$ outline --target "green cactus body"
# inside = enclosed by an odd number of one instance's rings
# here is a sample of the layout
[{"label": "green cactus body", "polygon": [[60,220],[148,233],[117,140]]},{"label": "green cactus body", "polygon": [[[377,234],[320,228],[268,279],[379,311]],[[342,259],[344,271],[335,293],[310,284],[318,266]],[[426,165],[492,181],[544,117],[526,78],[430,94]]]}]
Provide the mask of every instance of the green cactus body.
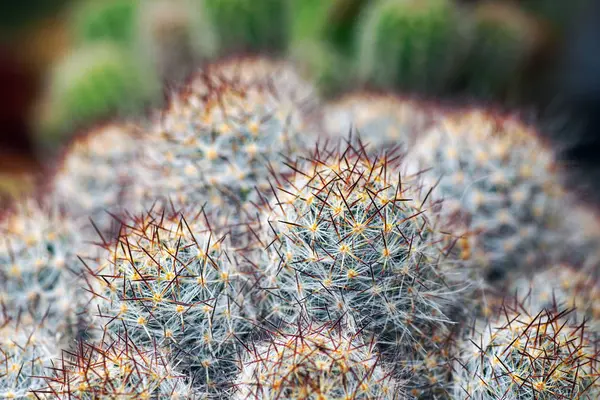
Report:
[{"label": "green cactus body", "polygon": [[219,237],[212,233],[209,223],[204,221],[202,214],[185,216],[178,213],[172,214],[156,211],[130,222],[122,230],[118,241],[109,247],[103,264],[93,273],[94,291],[98,295],[95,301],[100,312],[99,323],[104,323],[112,333],[127,332],[132,342],[139,346],[150,348],[157,346],[168,349],[182,361],[182,367],[193,374],[197,374],[198,384],[206,389],[229,378],[235,369],[234,357],[239,340],[243,340],[249,329],[244,315],[250,312],[241,292],[241,276],[228,254],[224,237]]},{"label": "green cactus body", "polygon": [[320,94],[327,97],[330,97],[345,90],[353,82],[352,78],[354,73],[353,69],[347,67],[353,63],[350,58],[342,54],[332,45],[323,41],[311,40],[295,42],[290,50],[290,57],[299,68],[300,72],[314,83]]},{"label": "green cactus body", "polygon": [[482,400],[503,398],[520,399],[594,399],[600,397],[600,385],[597,380],[598,368],[598,349],[597,339],[588,330],[586,324],[582,324],[569,322],[569,312],[555,309],[542,309],[530,314],[523,312],[520,307],[507,305],[490,321],[479,321],[474,329],[468,328],[463,342],[458,344],[460,354],[456,364],[454,399],[478,399]]},{"label": "green cactus body", "polygon": [[356,22],[360,13],[364,9],[368,2],[364,0],[338,0],[332,1],[304,0],[292,0],[291,5],[291,29],[290,52],[293,59],[314,82],[322,94],[330,96],[340,92],[349,87],[354,80],[356,72],[352,61],[356,51]]},{"label": "green cactus body", "polygon": [[52,334],[42,329],[38,329],[31,325],[26,325],[20,320],[2,320],[0,331],[0,399],[26,399],[35,398],[32,392],[44,386],[43,376],[47,369],[51,367],[51,359],[56,356],[57,344],[51,339]]},{"label": "green cactus body", "polygon": [[508,86],[519,82],[528,61],[532,56],[538,42],[539,35],[536,31],[536,21],[531,19],[518,8],[509,4],[481,3],[474,11],[474,41],[466,65],[465,75],[469,91],[477,95],[485,96],[498,95],[506,92],[509,88]]},{"label": "green cactus body", "polygon": [[403,389],[393,381],[392,375],[381,362],[373,343],[365,342],[358,336],[337,330],[328,325],[316,326],[292,326],[282,329],[269,339],[249,346],[241,361],[241,372],[234,385],[235,389],[233,399],[272,399],[276,398],[295,399],[345,399],[360,400],[375,399],[388,400],[400,398]]},{"label": "green cactus body", "polygon": [[354,134],[360,135],[361,140],[367,145],[370,151],[379,152],[394,147],[398,147],[405,150],[413,146],[420,134],[427,129],[433,120],[430,111],[414,100],[401,98],[390,95],[377,95],[366,93],[357,93],[343,97],[339,100],[329,105],[325,112],[325,129],[332,136],[346,135],[352,130]]},{"label": "green cactus body", "polygon": [[2,304],[6,307],[9,316],[17,318],[20,314],[27,315],[35,321],[40,321],[45,318],[47,329],[68,336],[75,322],[78,309],[78,301],[73,284],[76,277],[71,273],[80,269],[73,249],[78,245],[75,226],[56,210],[50,210],[32,201],[18,205],[0,225],[2,240],[0,244],[0,295]]},{"label": "green cactus body", "polygon": [[451,0],[382,0],[371,4],[361,18],[358,59],[359,63],[358,71],[362,79],[378,87],[387,89],[391,87],[435,93],[447,88],[468,47],[467,24],[461,20],[459,11]]},{"label": "green cactus body", "polygon": [[208,20],[206,12],[196,0],[153,0],[141,8],[137,30],[137,38],[136,42],[141,48],[141,53],[154,64],[160,76],[169,80],[178,81],[186,77],[196,63],[214,56],[217,50],[217,40]]},{"label": "green cactus body", "polygon": [[156,78],[151,74],[141,70],[135,59],[130,58],[126,52],[117,46],[107,43],[96,43],[75,50],[55,66],[51,77],[48,98],[51,115],[45,129],[63,131],[83,123],[101,119],[119,112],[134,112],[139,110],[152,99],[156,92],[157,84]]},{"label": "green cactus body", "polygon": [[470,222],[471,229],[476,233],[472,247],[473,255],[478,265],[485,267],[490,278],[501,278],[509,271],[520,267],[531,268],[545,261],[539,258],[554,258],[564,243],[556,230],[558,226],[558,211],[564,198],[562,187],[559,183],[553,153],[536,136],[534,131],[513,118],[498,116],[479,110],[448,115],[421,140],[409,155],[409,171],[431,170],[426,174],[432,186],[437,183],[434,193],[444,199],[444,210],[449,213],[463,213]]},{"label": "green cactus body", "polygon": [[71,22],[71,26],[72,33],[77,43],[88,43],[96,41],[111,41],[117,44],[129,46],[133,42],[135,35],[135,22],[139,11],[141,0],[85,0],[76,7],[73,13]]},{"label": "green cactus body", "polygon": [[224,204],[234,204],[242,208],[258,198],[255,188],[263,190],[269,186],[268,180],[272,171],[279,172],[287,167],[283,163],[286,155],[298,150],[309,139],[304,130],[304,116],[302,111],[312,107],[313,100],[311,87],[303,83],[287,65],[260,61],[243,61],[219,65],[201,70],[189,87],[189,94],[174,97],[153,128],[149,140],[147,160],[149,164],[148,185],[149,197],[152,201],[156,196],[152,190],[158,190],[161,195],[166,187],[182,203],[203,204],[208,201],[208,207],[218,209]]},{"label": "green cactus body", "polygon": [[262,0],[258,2],[251,0],[202,0],[219,40],[219,54],[227,54],[242,52],[281,51],[287,43],[287,2],[283,0]]}]

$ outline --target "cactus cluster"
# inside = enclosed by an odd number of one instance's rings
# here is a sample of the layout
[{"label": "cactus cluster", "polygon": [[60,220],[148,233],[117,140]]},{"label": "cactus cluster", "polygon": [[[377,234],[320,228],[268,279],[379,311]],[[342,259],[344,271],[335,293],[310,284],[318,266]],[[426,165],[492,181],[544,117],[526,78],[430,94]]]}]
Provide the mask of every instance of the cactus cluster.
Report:
[{"label": "cactus cluster", "polygon": [[[592,254],[599,232],[588,232],[577,222],[592,216],[585,208],[577,209],[563,188],[552,150],[538,139],[535,131],[514,118],[483,109],[448,109],[400,98],[359,95],[322,107],[311,86],[297,76],[292,64],[259,58],[226,60],[198,70],[183,89],[172,94],[167,106],[138,121],[116,121],[72,142],[40,192],[39,206],[30,199],[19,200],[0,221],[0,303],[8,321],[0,330],[9,341],[0,343],[0,395],[10,398],[149,399],[159,398],[222,399],[480,399],[597,398],[600,390],[597,367],[597,258]],[[549,268],[567,261],[575,267]]]},{"label": "cactus cluster", "polygon": [[[303,73],[313,79],[322,94],[335,95],[363,86],[385,90],[396,88],[432,95],[458,94],[514,102],[531,98],[523,87],[536,76],[532,67],[550,41],[551,34],[543,20],[549,10],[558,17],[571,18],[586,0],[579,0],[567,6],[555,6],[551,0],[529,0],[516,4],[498,1],[464,4],[458,0],[337,0],[333,1],[295,0],[264,0],[259,3],[247,0],[85,0],[74,5],[67,29],[74,47],[60,57],[50,86],[59,87],[64,93],[48,93],[44,101],[39,125],[43,132],[62,133],[72,127],[93,122],[106,116],[108,110],[124,110],[139,109],[150,102],[159,103],[160,97],[157,88],[161,78],[173,83],[181,82],[198,62],[212,62],[217,57],[255,53],[286,54],[298,63]],[[67,86],[61,84],[62,76],[80,75],[88,84],[70,80]],[[102,77],[114,73],[122,78],[101,88]],[[118,71],[106,58],[125,60]],[[111,46],[109,56],[97,48]]]}]

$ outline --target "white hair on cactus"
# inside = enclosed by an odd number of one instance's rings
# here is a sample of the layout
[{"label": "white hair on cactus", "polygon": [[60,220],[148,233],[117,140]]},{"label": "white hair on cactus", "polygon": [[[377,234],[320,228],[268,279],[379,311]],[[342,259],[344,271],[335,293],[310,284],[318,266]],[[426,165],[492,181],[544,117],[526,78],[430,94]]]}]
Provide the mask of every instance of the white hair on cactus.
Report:
[{"label": "white hair on cactus", "polygon": [[360,336],[344,332],[328,324],[320,325],[303,323],[295,326],[291,325],[275,332],[266,340],[248,345],[241,361],[241,372],[234,384],[233,399],[270,399],[275,398],[298,399],[324,399],[335,398],[352,400],[367,399],[396,399],[402,394],[402,387],[394,380],[392,372],[381,360],[373,343],[362,340]]},{"label": "white hair on cactus", "polygon": [[432,185],[437,183],[434,193],[444,200],[444,209],[449,212],[462,211],[471,222],[471,228],[478,233],[472,245],[473,255],[479,264],[488,266],[490,272],[503,274],[508,270],[522,266],[533,266],[544,255],[551,258],[555,256],[561,244],[561,235],[556,233],[558,211],[564,197],[552,151],[542,141],[531,128],[527,127],[515,118],[496,115],[478,109],[448,115],[425,136],[409,154],[408,171],[415,173],[421,170],[429,170],[424,174]]}]

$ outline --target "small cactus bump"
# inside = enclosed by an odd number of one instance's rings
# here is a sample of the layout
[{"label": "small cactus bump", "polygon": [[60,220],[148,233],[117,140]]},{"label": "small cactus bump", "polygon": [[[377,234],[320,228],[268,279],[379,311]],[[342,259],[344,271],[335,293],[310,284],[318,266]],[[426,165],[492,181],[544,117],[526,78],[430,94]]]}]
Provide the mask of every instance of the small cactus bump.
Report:
[{"label": "small cactus bump", "polygon": [[474,242],[471,247],[478,265],[484,266],[489,278],[502,278],[509,272],[520,267],[531,268],[557,256],[560,248],[566,243],[559,232],[561,209],[565,195],[561,184],[560,171],[553,152],[533,130],[514,117],[499,115],[483,110],[474,109],[448,114],[418,141],[417,145],[410,150],[407,163],[408,171],[428,171],[422,174],[435,187],[434,193],[444,201],[444,210],[449,213],[462,212],[470,223],[471,230],[478,233],[471,237]]},{"label": "small cactus bump", "polygon": [[179,212],[171,214],[159,210],[151,211],[139,218],[124,223],[117,241],[107,246],[105,259],[95,270],[91,268],[91,290],[94,294],[100,324],[105,324],[110,333],[127,332],[130,340],[137,345],[147,348],[157,347],[167,349],[171,355],[186,362],[181,365],[198,376],[198,384],[210,386],[228,378],[227,374],[236,368],[232,360],[239,342],[251,330],[244,314],[251,312],[242,292],[244,281],[233,259],[234,254],[228,254],[227,237],[215,235],[203,213],[185,215]]},{"label": "small cactus bump", "polygon": [[402,388],[395,380],[390,369],[386,369],[373,343],[361,339],[360,335],[351,334],[329,324],[318,324],[302,321],[276,330],[265,340],[247,345],[246,350],[241,360],[241,372],[234,384],[233,399],[268,399],[275,398],[298,399],[343,399],[348,400],[371,399],[395,399],[402,398]]},{"label": "small cactus bump", "polygon": [[563,398],[594,399],[600,395],[600,386],[598,382],[598,343],[594,333],[588,331],[587,323],[573,323],[570,319],[571,310],[554,308],[541,309],[533,312],[524,311],[517,300],[507,300],[495,316],[487,321],[483,320],[477,322],[473,328],[467,328],[462,342],[457,345],[460,353],[455,366],[455,382],[454,399],[488,399],[507,398],[530,399],[552,399]]}]

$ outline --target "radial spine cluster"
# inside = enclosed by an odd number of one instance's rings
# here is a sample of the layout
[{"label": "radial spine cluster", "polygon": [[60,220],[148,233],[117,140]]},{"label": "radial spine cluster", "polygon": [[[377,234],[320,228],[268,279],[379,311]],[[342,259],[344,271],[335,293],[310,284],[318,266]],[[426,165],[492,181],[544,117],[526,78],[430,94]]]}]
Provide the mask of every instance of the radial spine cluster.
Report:
[{"label": "radial spine cluster", "polygon": [[588,331],[586,323],[573,323],[569,321],[570,310],[561,310],[554,308],[542,309],[535,313],[523,312],[521,305],[507,302],[496,318],[486,322],[481,321],[465,337],[463,343],[459,344],[460,357],[456,367],[454,399],[493,399],[504,398],[527,399],[594,399],[600,396],[599,388],[596,382],[598,378],[598,344],[596,336]]},{"label": "radial spine cluster", "polygon": [[297,326],[293,325],[279,330],[266,340],[249,346],[242,360],[242,374],[236,379],[234,399],[272,399],[276,398],[297,399],[345,399],[349,400],[368,399],[393,399],[400,398],[400,387],[397,387],[390,371],[387,371],[375,349],[373,342],[365,342],[358,336],[343,332],[329,324],[319,325],[302,322]]},{"label": "radial spine cluster", "polygon": [[158,347],[168,349],[175,356],[186,360],[192,370],[199,373],[199,378],[207,385],[218,379],[227,379],[226,373],[236,367],[232,361],[238,344],[237,340],[242,338],[250,331],[244,316],[249,311],[241,293],[242,279],[227,249],[226,238],[215,235],[202,214],[191,215],[187,218],[182,214],[167,215],[163,212],[150,212],[142,218],[124,227],[117,242],[108,247],[106,260],[93,274],[93,284],[100,322],[105,324],[112,334],[127,333],[133,344],[146,348]]}]

